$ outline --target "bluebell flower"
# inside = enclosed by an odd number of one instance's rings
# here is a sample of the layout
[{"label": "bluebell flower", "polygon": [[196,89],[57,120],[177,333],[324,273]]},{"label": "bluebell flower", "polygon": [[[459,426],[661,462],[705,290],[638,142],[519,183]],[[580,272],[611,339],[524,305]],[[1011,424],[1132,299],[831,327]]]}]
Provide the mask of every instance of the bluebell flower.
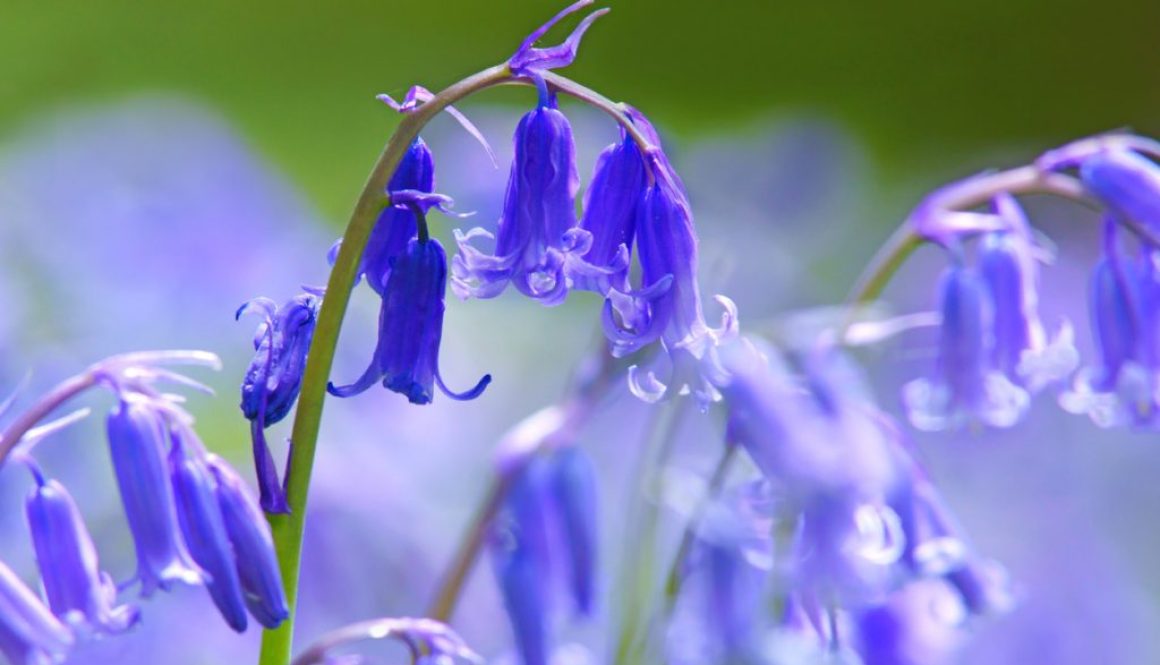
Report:
[{"label": "bluebell flower", "polygon": [[254,618],[265,628],[272,629],[281,624],[290,614],[269,525],[258,504],[243,481],[231,467],[215,455],[207,454],[205,460],[216,481],[216,493],[226,533],[232,547],[246,606]]},{"label": "bluebell flower", "polygon": [[442,332],[447,271],[446,256],[438,240],[427,237],[425,222],[420,219],[420,236],[410,241],[404,253],[395,258],[383,292],[380,312],[378,341],[370,364],[364,374],[352,384],[340,387],[330,383],[327,390],[339,397],[347,397],[361,393],[380,380],[387,389],[406,395],[411,403],[426,404],[432,400],[436,383],[449,398],[464,400],[477,398],[491,381],[490,375],[485,375],[474,388],[462,393],[451,392],[445,385],[438,366],[438,357]]},{"label": "bluebell flower", "polygon": [[1079,358],[1073,342],[1074,336],[1070,323],[1065,320],[1053,338],[1049,340],[1038,311],[1038,264],[1045,252],[1035,245],[1027,218],[1013,197],[1005,194],[996,198],[993,204],[995,214],[1007,224],[1009,230],[987,233],[981,238],[977,258],[980,276],[993,304],[992,322],[994,334],[991,364],[1012,382],[1032,391],[1070,375],[1078,364]]},{"label": "bluebell flower", "polygon": [[551,489],[566,547],[561,548],[568,558],[569,585],[572,597],[578,610],[585,615],[593,611],[598,549],[596,479],[595,469],[587,454],[578,446],[568,446],[554,453],[551,462],[552,468]]},{"label": "bluebell flower", "polygon": [[243,305],[237,312],[237,317],[251,311],[259,312],[264,318],[255,335],[254,344],[256,352],[246,372],[241,389],[241,407],[243,414],[250,422],[254,458],[263,509],[273,513],[285,513],[289,510],[276,465],[265,438],[265,428],[284,419],[297,399],[322,297],[308,291],[293,298],[279,308],[270,299],[258,298]]},{"label": "bluebell flower", "polygon": [[0,651],[11,665],[48,665],[62,660],[75,640],[70,630],[58,620],[31,590],[4,564],[0,561]]},{"label": "bluebell flower", "polygon": [[945,270],[939,285],[939,308],[942,318],[935,366],[931,376],[913,380],[904,387],[903,398],[910,421],[917,429],[937,431],[976,422],[998,427],[1007,427],[1016,423],[1029,405],[1029,394],[996,369],[992,361],[995,346],[994,307],[982,281],[973,270],[956,264]]},{"label": "bluebell flower", "polygon": [[905,550],[905,528],[907,468],[889,421],[865,396],[859,375],[827,352],[809,361],[808,392],[785,368],[774,351],[744,339],[721,349],[721,365],[726,373],[719,381],[728,408],[731,436],[748,453],[764,476],[779,488],[785,511],[800,514],[800,525],[786,566],[796,584],[823,597],[861,602],[881,597],[890,587]]},{"label": "bluebell flower", "polygon": [[[737,334],[736,308],[732,301],[722,295],[715,298],[725,309],[720,328],[712,329],[705,321],[698,285],[698,239],[694,230],[691,207],[682,182],[663,151],[658,147],[646,157],[652,182],[640,191],[636,209],[635,234],[641,271],[641,287],[630,294],[636,306],[626,307],[612,295],[606,300],[603,315],[604,328],[615,356],[624,356],[658,340],[662,342],[672,364],[672,378],[666,382],[659,381],[653,372],[645,373],[634,367],[630,372],[630,387],[637,396],[652,402],[669,395],[694,390],[703,404],[719,398],[715,388],[702,377],[700,364],[707,356],[711,358],[716,347]],[[660,145],[655,131],[642,114],[631,109],[629,116],[656,147]]]},{"label": "bluebell flower", "polygon": [[168,428],[161,411],[144,396],[136,393],[122,394],[120,401],[107,418],[107,433],[113,465],[127,520],[132,533],[137,555],[137,578],[141,585],[141,595],[146,598],[159,588],[168,589],[173,582],[196,584],[202,581],[202,574],[186,549],[177,518],[174,495],[165,459],[165,448],[169,439]]},{"label": "bluebell flower", "polygon": [[243,632],[247,626],[246,608],[233,550],[219,503],[217,481],[204,459],[205,452],[200,442],[187,432],[178,432],[169,455],[170,471],[175,492],[178,517],[182,532],[193,559],[207,574],[206,587],[214,603],[229,626],[237,632]]},{"label": "bluebell flower", "polygon": [[1144,247],[1137,261],[1124,257],[1118,244],[1117,219],[1110,216],[1105,220],[1104,253],[1092,274],[1089,308],[1098,361],[1077,373],[1071,390],[1060,397],[1060,405],[1070,412],[1087,414],[1099,426],[1146,425],[1153,423],[1158,413],[1158,369],[1160,365],[1156,344],[1160,335],[1156,328],[1160,314],[1160,277],[1156,267],[1157,255],[1155,250]]},{"label": "bluebell flower", "polygon": [[1160,167],[1156,163],[1134,151],[1126,149],[1110,149],[1097,152],[1079,163],[1079,172],[1083,184],[1120,217],[1134,221],[1156,232],[1160,232]]},{"label": "bluebell flower", "polygon": [[523,665],[548,665],[548,644],[550,585],[551,516],[549,512],[550,478],[551,471],[545,458],[533,458],[513,481],[507,496],[505,511],[493,534],[491,551],[497,579]]},{"label": "bluebell flower", "polygon": [[[377,293],[382,295],[394,260],[405,251],[409,242],[418,235],[416,213],[408,206],[390,205],[383,209],[371,232],[361,260],[356,279],[366,275],[368,285]],[[432,153],[423,140],[417,137],[409,147],[387,185],[387,193],[408,190],[429,193],[434,192],[434,162]]]},{"label": "bluebell flower", "polygon": [[103,634],[119,633],[134,625],[138,618],[138,609],[129,605],[117,605],[117,586],[108,574],[100,570],[96,549],[78,508],[70,494],[59,482],[45,478],[35,469],[36,483],[26,501],[26,511],[38,565],[48,603],[54,614],[70,625]]},{"label": "bluebell flower", "polygon": [[916,466],[912,482],[913,513],[907,523],[906,561],[916,577],[930,579],[942,579],[956,591],[967,614],[974,615],[998,614],[1009,610],[1015,605],[1014,594],[1007,573],[999,563],[982,557],[975,551],[969,539],[931,482]]},{"label": "bluebell flower", "polygon": [[[580,229],[586,231],[591,244],[583,256],[584,262],[570,272],[574,288],[589,290],[608,296],[611,289],[626,294],[630,289],[628,281],[629,254],[634,241],[637,206],[647,182],[643,156],[634,141],[622,127],[620,141],[609,146],[599,155],[590,184],[585,194]],[[596,268],[586,274],[583,270],[584,265]]]},{"label": "bluebell flower", "polygon": [[767,481],[757,481],[728,489],[704,508],[695,525],[696,538],[686,561],[682,563],[681,595],[677,599],[665,646],[671,661],[678,664],[763,662],[754,658],[763,622],[761,607],[773,567],[775,519],[772,488]]},{"label": "bluebell flower", "polygon": [[582,264],[582,257],[591,247],[591,234],[577,226],[574,200],[578,185],[572,129],[566,117],[557,109],[555,97],[541,86],[539,106],[521,118],[514,136],[515,153],[506,191],[503,213],[496,232],[494,254],[488,255],[471,245],[472,238],[493,236],[479,227],[464,234],[457,230],[455,235],[459,251],[452,262],[452,290],[461,298],[492,298],[503,292],[509,283],[522,293],[547,305],[558,305],[566,298],[569,286],[566,264]]}]

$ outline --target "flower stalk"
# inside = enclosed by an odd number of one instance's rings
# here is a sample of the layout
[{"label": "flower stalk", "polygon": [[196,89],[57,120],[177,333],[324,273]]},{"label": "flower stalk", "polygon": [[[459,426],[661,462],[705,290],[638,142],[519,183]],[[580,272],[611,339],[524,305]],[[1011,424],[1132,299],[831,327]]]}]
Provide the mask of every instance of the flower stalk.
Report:
[{"label": "flower stalk", "polygon": [[[507,62],[483,70],[452,85],[405,113],[374,166],[357,200],[332,269],[303,375],[302,387],[291,433],[292,449],[285,482],[289,514],[268,514],[291,612],[290,619],[274,630],[267,630],[263,636],[259,665],[286,665],[290,664],[306,509],[324,401],[339,335],[363,252],[381,210],[391,203],[384,189],[409,147],[425,125],[442,110],[480,91],[503,84],[536,85],[532,79],[514,74]],[[561,75],[546,71],[541,73],[542,79],[551,89],[603,110],[618,122],[646,154],[657,150],[631,121],[621,105]],[[456,567],[459,572],[448,579],[448,588],[434,608],[433,616],[450,613],[459,589],[479,549],[470,539]],[[485,505],[474,523],[476,530],[490,513]],[[492,491],[488,497],[502,496],[502,491]]]}]

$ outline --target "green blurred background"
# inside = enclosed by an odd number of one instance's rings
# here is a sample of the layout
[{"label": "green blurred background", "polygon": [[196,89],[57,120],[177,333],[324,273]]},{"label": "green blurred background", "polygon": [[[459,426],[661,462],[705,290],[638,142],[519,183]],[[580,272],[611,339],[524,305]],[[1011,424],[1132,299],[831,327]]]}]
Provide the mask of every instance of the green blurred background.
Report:
[{"label": "green blurred background", "polygon": [[[771,114],[811,114],[838,122],[866,144],[875,163],[888,176],[910,174],[932,162],[954,164],[952,153],[1014,144],[1036,149],[1087,133],[1128,126],[1145,133],[1160,134],[1160,1],[1122,0],[923,2],[621,0],[607,3],[614,11],[590,32],[580,58],[569,73],[614,98],[633,102],[682,136],[719,133]],[[415,81],[434,89],[507,56],[527,31],[555,12],[564,2],[538,0],[403,2],[372,0],[333,2],[226,1],[170,2],[2,0],[0,16],[0,141],[43,113],[80,102],[106,100],[156,91],[188,94],[224,111],[261,152],[274,160],[335,224],[342,219],[394,120],[372,97],[379,92],[400,93]],[[491,102],[526,103],[522,95],[501,91],[486,94]]]}]

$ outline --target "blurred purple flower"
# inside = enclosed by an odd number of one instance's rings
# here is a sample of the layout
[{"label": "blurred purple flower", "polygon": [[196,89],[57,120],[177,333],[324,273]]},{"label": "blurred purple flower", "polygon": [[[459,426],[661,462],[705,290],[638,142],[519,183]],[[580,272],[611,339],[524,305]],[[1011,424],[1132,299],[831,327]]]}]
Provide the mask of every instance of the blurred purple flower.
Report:
[{"label": "blurred purple flower", "polygon": [[1155,265],[1157,251],[1143,247],[1140,258],[1134,261],[1123,256],[1119,244],[1116,219],[1110,216],[1105,220],[1104,255],[1092,274],[1089,307],[1093,332],[1098,348],[1099,362],[1086,367],[1077,373],[1071,390],[1060,396],[1060,405],[1069,412],[1087,414],[1099,426],[1150,425],[1157,417],[1159,403],[1157,373],[1160,367],[1157,345],[1160,335],[1156,328],[1160,314],[1160,276]]},{"label": "blurred purple flower", "polygon": [[237,632],[245,631],[248,621],[236,562],[218,498],[217,482],[204,458],[205,452],[199,441],[194,440],[190,434],[179,432],[174,438],[169,460],[180,526],[191,555],[198,566],[207,573],[206,587],[214,603],[229,626]]},{"label": "blurred purple flower", "polygon": [[58,621],[34,593],[4,564],[0,561],[0,652],[14,665],[47,665],[61,660],[72,644],[73,637],[69,629]]},{"label": "blurred purple flower", "polygon": [[144,396],[136,393],[124,394],[107,419],[108,441],[125,512],[136,547],[138,564],[137,575],[143,598],[152,595],[157,589],[168,590],[173,582],[198,585],[203,579],[203,574],[193,561],[184,543],[177,518],[174,495],[165,460],[165,447],[169,439],[162,412]]},{"label": "blurred purple flower", "polygon": [[283,586],[269,525],[246,485],[232,468],[217,456],[210,454],[204,458],[216,481],[216,492],[226,532],[232,546],[246,605],[255,619],[265,628],[274,629],[289,616],[289,609]]},{"label": "blurred purple flower", "polygon": [[139,617],[138,608],[128,605],[117,605],[117,587],[108,574],[100,570],[96,549],[78,508],[72,497],[58,481],[45,479],[33,466],[36,484],[26,500],[26,510],[39,570],[49,605],[54,614],[70,625],[101,634],[119,633],[133,626]]},{"label": "blurred purple flower", "polygon": [[995,214],[1007,224],[1009,230],[985,234],[981,240],[977,258],[980,276],[994,306],[992,319],[994,334],[991,363],[1011,381],[1032,391],[1070,375],[1078,365],[1079,357],[1073,343],[1073,333],[1070,323],[1065,320],[1054,338],[1049,341],[1040,318],[1038,305],[1039,295],[1038,263],[1045,252],[1034,245],[1032,230],[1022,209],[1013,197],[1005,194],[996,198],[993,204]]},{"label": "blurred purple flower", "polygon": [[903,397],[911,423],[918,429],[934,431],[958,427],[971,422],[979,422],[996,427],[1008,427],[1016,423],[1029,406],[1029,397],[1026,391],[1013,383],[991,364],[995,340],[993,324],[993,306],[983,283],[975,272],[960,265],[953,265],[945,271],[939,286],[939,306],[942,316],[939,334],[939,347],[933,374],[928,378],[917,379],[904,386]]}]

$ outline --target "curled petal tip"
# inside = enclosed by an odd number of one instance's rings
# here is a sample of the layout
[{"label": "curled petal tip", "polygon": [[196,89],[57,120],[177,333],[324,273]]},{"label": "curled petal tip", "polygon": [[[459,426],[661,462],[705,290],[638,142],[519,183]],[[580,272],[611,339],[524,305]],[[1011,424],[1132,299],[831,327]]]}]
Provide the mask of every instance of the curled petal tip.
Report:
[{"label": "curled petal tip", "polygon": [[564,42],[552,47],[534,48],[534,43],[563,18],[592,4],[592,0],[581,0],[566,8],[526,38],[519,48],[509,60],[509,66],[514,73],[520,74],[532,69],[546,70],[570,65],[576,57],[579,44],[584,34],[596,19],[611,11],[606,8],[595,11],[585,17]]},{"label": "curled petal tip", "polygon": [[450,390],[443,381],[441,374],[438,371],[435,376],[437,384],[442,392],[450,398],[460,401],[467,401],[472,400],[480,396],[491,382],[493,377],[489,374],[485,374],[473,388],[463,392],[455,392]]}]

